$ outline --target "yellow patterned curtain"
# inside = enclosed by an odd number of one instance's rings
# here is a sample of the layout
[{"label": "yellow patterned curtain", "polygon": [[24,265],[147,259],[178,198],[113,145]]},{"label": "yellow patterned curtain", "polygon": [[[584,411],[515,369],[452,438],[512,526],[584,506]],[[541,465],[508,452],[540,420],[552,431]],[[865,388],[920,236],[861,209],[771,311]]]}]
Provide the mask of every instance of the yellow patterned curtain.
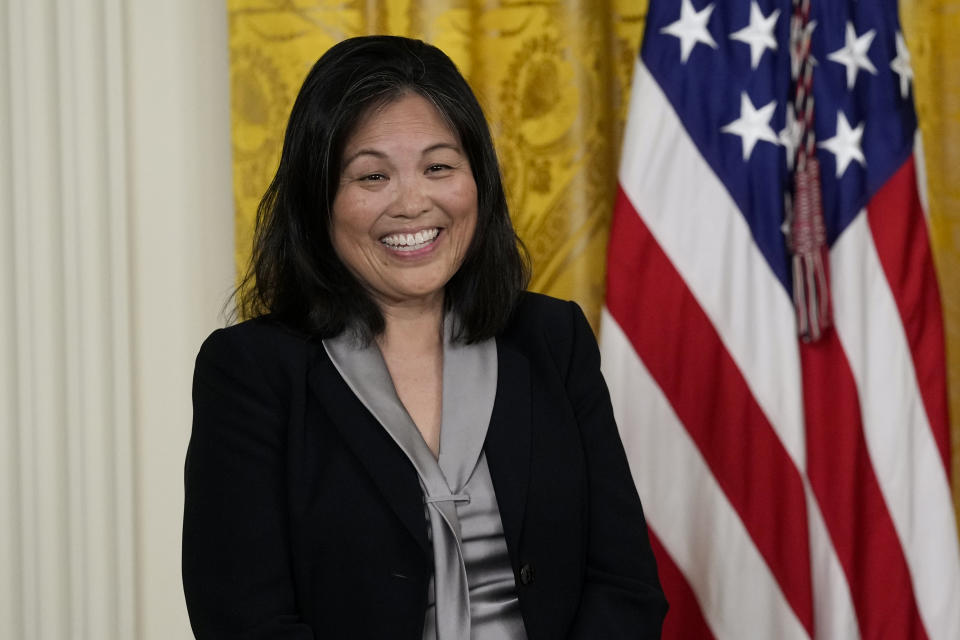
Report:
[{"label": "yellow patterned curtain", "polygon": [[932,248],[937,267],[943,302],[946,332],[952,444],[951,461],[955,510],[960,517],[960,72],[960,41],[956,38],[960,30],[960,0],[907,0],[900,3],[901,16],[915,75],[915,98],[923,141],[927,178]]},{"label": "yellow patterned curtain", "polygon": [[[238,269],[242,270],[248,258],[256,206],[276,168],[286,119],[302,79],[316,59],[334,43],[351,36],[379,33],[413,36],[437,45],[452,57],[476,91],[490,121],[501,160],[514,222],[534,258],[533,289],[580,302],[596,326],[603,295],[605,249],[630,79],[648,0],[228,0]],[[939,273],[947,329],[953,445],[952,460],[955,502],[960,512],[960,73],[960,0],[917,0],[902,2],[901,11],[916,74],[915,93],[925,145],[932,242]]]}]

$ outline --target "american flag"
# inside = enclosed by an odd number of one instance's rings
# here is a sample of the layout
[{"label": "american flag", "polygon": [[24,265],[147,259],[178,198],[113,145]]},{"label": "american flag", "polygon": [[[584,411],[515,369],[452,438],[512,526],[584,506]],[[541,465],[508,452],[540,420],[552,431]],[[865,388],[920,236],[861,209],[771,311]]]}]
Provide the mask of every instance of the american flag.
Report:
[{"label": "american flag", "polygon": [[[604,368],[631,467],[645,508],[670,608],[665,628],[667,638],[960,638],[960,553],[949,485],[949,445],[942,317],[924,210],[922,162],[913,97],[910,59],[893,0],[651,0],[641,52],[635,70],[608,256],[608,288],[601,329]],[[783,224],[793,190],[797,150],[806,143],[819,168],[826,278],[832,322],[815,341],[800,338],[794,266]],[[812,69],[812,137],[802,138],[797,96],[803,89],[803,68]]]}]

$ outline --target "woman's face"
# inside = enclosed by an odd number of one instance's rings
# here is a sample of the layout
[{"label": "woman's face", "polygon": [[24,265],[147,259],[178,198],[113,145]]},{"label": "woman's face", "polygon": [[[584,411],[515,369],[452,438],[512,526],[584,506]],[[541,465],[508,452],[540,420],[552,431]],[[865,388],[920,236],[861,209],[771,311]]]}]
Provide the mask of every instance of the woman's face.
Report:
[{"label": "woman's face", "polygon": [[412,303],[442,303],[444,286],[460,267],[473,236],[477,220],[477,190],[470,165],[458,138],[431,103],[412,92],[365,115],[345,144],[339,186],[334,200],[331,233],[333,245],[339,257],[382,306]]}]

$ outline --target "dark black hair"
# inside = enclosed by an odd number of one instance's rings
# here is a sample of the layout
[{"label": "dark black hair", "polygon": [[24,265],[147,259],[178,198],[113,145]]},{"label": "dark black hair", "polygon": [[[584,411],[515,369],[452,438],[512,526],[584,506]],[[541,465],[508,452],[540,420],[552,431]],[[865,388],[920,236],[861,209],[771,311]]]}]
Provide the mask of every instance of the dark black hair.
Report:
[{"label": "dark black hair", "polygon": [[448,56],[435,47],[418,40],[391,36],[369,36],[347,39],[332,47],[316,62],[301,87],[288,122],[279,167],[258,208],[250,265],[236,292],[237,312],[244,317],[268,315],[319,338],[334,336],[349,328],[357,330],[359,338],[368,340],[384,331],[384,318],[376,303],[336,254],[330,236],[333,203],[339,184],[344,144],[368,110],[413,92],[430,101],[459,137],[477,185],[478,217],[472,242],[458,271],[445,286],[445,305],[458,319],[454,338],[469,343],[493,337],[504,328],[518,298],[529,282],[528,257],[511,224],[496,154],[484,114],[471,89]]}]

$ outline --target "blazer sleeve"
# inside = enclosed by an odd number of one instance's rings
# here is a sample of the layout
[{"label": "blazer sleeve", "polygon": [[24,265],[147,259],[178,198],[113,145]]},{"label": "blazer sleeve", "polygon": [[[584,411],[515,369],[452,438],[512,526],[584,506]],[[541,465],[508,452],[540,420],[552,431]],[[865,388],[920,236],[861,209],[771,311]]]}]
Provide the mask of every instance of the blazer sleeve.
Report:
[{"label": "blazer sleeve", "polygon": [[312,630],[299,619],[295,602],[286,515],[284,462],[287,403],[280,388],[273,389],[256,360],[247,352],[236,327],[215,332],[204,343],[197,358],[193,386],[194,420],[185,466],[185,501],[182,566],[184,589],[191,625],[197,638],[313,640]]},{"label": "blazer sleeve", "polygon": [[570,303],[573,320],[573,338],[566,385],[580,428],[588,475],[588,541],[585,581],[580,604],[570,635],[571,639],[659,639],[667,607],[660,585],[640,501],[616,426],[608,391],[600,370],[600,354],[594,335],[580,308],[574,303]]}]

